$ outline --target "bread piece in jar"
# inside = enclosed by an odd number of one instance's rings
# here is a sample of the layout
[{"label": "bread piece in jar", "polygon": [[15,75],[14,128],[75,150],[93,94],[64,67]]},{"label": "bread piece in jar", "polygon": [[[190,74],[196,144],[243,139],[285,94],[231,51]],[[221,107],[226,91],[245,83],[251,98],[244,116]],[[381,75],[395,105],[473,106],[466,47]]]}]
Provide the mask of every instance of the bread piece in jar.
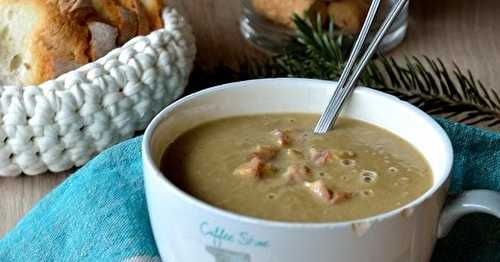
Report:
[{"label": "bread piece in jar", "polygon": [[328,7],[328,12],[329,16],[333,17],[335,25],[342,29],[348,33],[356,33],[360,31],[363,24],[366,16],[368,12],[369,6],[371,1],[363,0],[336,0],[338,1],[331,2]]},{"label": "bread piece in jar", "polygon": [[289,27],[293,27],[293,15],[296,14],[303,17],[308,10],[315,4],[316,0],[286,0],[288,1],[280,0],[251,0],[252,5],[256,12],[277,24],[283,25]]}]

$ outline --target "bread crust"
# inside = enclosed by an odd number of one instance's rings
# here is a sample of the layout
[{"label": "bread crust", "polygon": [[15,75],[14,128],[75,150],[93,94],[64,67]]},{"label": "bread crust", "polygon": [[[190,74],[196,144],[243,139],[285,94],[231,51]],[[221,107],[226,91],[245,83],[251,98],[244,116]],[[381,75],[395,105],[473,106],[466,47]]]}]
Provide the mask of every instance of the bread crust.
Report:
[{"label": "bread crust", "polygon": [[144,7],[149,21],[150,27],[151,30],[155,30],[159,29],[163,27],[163,21],[161,17],[161,11],[164,5],[164,1],[162,0],[141,0],[142,3]]},{"label": "bread crust", "polygon": [[51,3],[57,6],[62,14],[70,17],[79,21],[83,21],[89,19],[89,17],[95,17],[96,13],[92,5],[92,0],[47,0],[48,3]]},{"label": "bread crust", "polygon": [[116,1],[112,0],[92,0],[93,7],[99,15],[105,22],[114,26],[119,29],[118,43],[120,46],[137,35],[137,18],[135,14],[131,11],[124,7],[120,5]]},{"label": "bread crust", "polygon": [[21,76],[21,82],[24,84],[39,84],[49,79],[53,79],[60,74],[74,69],[89,62],[87,54],[87,50],[89,46],[88,40],[89,32],[86,26],[81,26],[81,21],[73,19],[68,19],[60,12],[59,8],[56,4],[42,0],[29,0],[24,2],[33,6],[42,17],[30,35],[28,43],[28,52],[30,52],[31,61],[26,65],[29,69],[25,75]]},{"label": "bread crust", "polygon": [[120,5],[121,5],[134,13],[136,17],[137,21],[137,34],[140,35],[145,35],[149,33],[150,31],[149,21],[144,7],[140,1],[138,0],[118,0]]}]

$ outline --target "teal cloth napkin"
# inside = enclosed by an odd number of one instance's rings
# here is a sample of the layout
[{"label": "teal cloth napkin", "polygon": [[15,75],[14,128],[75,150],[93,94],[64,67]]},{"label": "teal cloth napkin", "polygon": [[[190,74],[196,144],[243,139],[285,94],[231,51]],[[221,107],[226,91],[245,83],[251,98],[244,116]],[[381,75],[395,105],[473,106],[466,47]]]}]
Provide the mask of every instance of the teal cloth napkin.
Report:
[{"label": "teal cloth napkin", "polygon": [[[47,196],[22,219],[17,226],[0,241],[0,261],[109,261],[146,262],[160,261],[149,224],[143,186],[141,156],[140,148],[141,138],[135,138],[113,147],[99,155],[78,171]],[[500,135],[438,119],[451,138],[455,151],[455,161],[452,178],[451,193],[457,193],[469,189],[488,189],[500,191]],[[461,219],[448,236],[438,242],[432,262],[455,262],[464,261],[471,262],[500,261],[500,220],[486,215],[474,214]]]}]

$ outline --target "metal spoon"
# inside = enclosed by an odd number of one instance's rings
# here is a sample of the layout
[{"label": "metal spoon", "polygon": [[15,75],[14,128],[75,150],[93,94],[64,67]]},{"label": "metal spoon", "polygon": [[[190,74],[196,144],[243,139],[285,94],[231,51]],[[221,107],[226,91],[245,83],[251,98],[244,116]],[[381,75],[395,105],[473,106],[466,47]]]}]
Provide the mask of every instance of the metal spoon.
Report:
[{"label": "metal spoon", "polygon": [[334,126],[343,107],[347,98],[350,96],[360,75],[377,48],[383,37],[405,5],[407,4],[409,0],[399,0],[394,6],[375,35],[374,38],[357,64],[355,64],[372,24],[380,4],[380,0],[373,0],[359,36],[355,43],[352,51],[340,78],[336,89],[331,97],[327,106],[321,116],[314,130],[314,134],[325,134],[330,128]]}]

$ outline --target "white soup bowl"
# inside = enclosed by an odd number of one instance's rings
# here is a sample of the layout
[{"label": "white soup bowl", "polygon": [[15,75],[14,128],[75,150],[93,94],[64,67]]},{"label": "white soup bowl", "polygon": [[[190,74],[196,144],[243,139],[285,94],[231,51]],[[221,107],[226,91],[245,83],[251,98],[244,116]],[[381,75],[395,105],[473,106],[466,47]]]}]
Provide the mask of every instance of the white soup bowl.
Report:
[{"label": "white soup bowl", "polygon": [[216,208],[185,193],[171,183],[158,167],[165,149],[182,133],[204,122],[226,117],[242,115],[272,113],[321,113],[335,88],[335,82],[316,80],[288,78],[278,78],[236,82],[212,88],[187,96],[164,109],[152,122],[146,130],[142,147],[146,195],[152,228],[157,246],[163,260],[169,262],[333,262],[361,262],[365,261],[376,262],[429,261],[437,238],[445,234],[457,219],[467,213],[479,211],[500,215],[500,197],[494,192],[477,190],[466,193],[444,208],[453,156],[450,140],[442,128],[429,116],[417,108],[390,95],[367,88],[360,87],[356,89],[342,112],[343,116],[361,120],[386,129],[406,140],[422,153],[430,166],[433,174],[433,186],[417,199],[400,208],[365,219],[336,223],[292,223],[271,221],[244,216]]}]

